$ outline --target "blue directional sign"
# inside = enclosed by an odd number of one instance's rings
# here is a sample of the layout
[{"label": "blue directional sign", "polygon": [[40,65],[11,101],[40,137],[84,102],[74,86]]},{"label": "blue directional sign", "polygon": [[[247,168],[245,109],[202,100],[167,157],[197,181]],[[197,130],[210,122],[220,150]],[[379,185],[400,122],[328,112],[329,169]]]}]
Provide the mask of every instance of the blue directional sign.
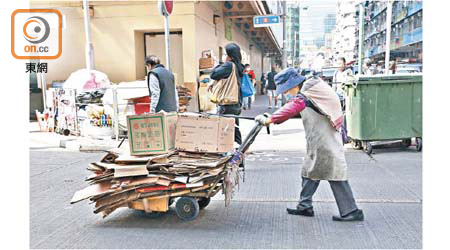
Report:
[{"label": "blue directional sign", "polygon": [[253,23],[255,28],[258,27],[267,27],[273,25],[279,24],[281,23],[281,19],[280,16],[272,15],[270,16],[257,16],[253,17]]}]

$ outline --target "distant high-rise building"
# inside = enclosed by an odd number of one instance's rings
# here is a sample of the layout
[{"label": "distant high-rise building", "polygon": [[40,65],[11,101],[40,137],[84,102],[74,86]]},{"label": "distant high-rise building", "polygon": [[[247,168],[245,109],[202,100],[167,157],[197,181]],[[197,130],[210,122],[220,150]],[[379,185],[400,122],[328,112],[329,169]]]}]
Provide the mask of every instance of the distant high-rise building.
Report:
[{"label": "distant high-rise building", "polygon": [[327,14],[325,18],[324,19],[324,31],[325,33],[329,33],[335,28],[336,22],[336,14],[334,13],[330,14]]},{"label": "distant high-rise building", "polygon": [[[336,20],[336,12],[337,0],[303,0],[298,3],[300,7],[300,14],[299,18],[300,24],[300,31],[299,35],[300,43],[300,57],[303,61],[302,65],[305,65],[305,61],[311,61],[311,58],[316,56],[318,52],[323,52],[327,60],[331,56],[332,36],[331,31],[335,28]],[[307,62],[308,66],[312,62]]]},{"label": "distant high-rise building", "polygon": [[[391,36],[390,47],[390,59],[393,60],[408,62],[415,62],[422,63],[422,46],[423,41],[422,34],[422,10],[423,8],[422,1],[394,1],[392,8]],[[386,46],[386,32],[387,2],[381,1],[358,1],[356,4],[363,4],[365,9],[364,18],[364,27],[363,58],[370,58],[373,62],[384,61]],[[357,25],[356,32],[356,37],[355,55],[358,51],[359,26]],[[359,8],[355,5],[356,10],[356,21],[359,17]]]},{"label": "distant high-rise building", "polygon": [[344,57],[349,62],[355,59],[355,52],[356,40],[355,35],[357,23],[355,18],[355,14],[356,10],[355,1],[338,1],[337,5],[336,22],[336,28],[334,32],[333,30],[334,35],[333,40],[333,59],[335,60],[340,57]]},{"label": "distant high-rise building", "polygon": [[300,14],[298,1],[287,2],[287,20],[286,24],[287,40],[287,57],[289,65],[298,65],[298,61],[300,53],[299,49],[300,45],[299,37],[300,39],[299,30],[299,20],[300,22],[299,16]]}]

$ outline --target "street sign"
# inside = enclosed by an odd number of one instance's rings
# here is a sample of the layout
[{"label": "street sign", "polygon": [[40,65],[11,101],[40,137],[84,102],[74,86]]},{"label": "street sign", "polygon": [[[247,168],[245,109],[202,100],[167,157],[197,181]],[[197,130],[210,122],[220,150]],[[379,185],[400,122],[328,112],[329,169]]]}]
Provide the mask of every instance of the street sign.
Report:
[{"label": "street sign", "polygon": [[171,14],[173,9],[173,0],[158,0],[158,9],[161,15],[167,16]]},{"label": "street sign", "polygon": [[274,25],[280,24],[281,23],[281,19],[280,16],[272,15],[268,16],[257,16],[253,17],[253,24],[255,28],[260,27],[268,27]]}]

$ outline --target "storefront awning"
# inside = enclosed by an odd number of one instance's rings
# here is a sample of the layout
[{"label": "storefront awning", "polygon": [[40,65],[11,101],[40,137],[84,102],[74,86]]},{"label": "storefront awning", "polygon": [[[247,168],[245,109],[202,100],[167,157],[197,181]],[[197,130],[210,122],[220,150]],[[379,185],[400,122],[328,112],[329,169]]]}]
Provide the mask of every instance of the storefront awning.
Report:
[{"label": "storefront awning", "polygon": [[266,55],[281,55],[281,48],[276,38],[272,29],[269,27],[254,28],[253,24],[253,17],[260,15],[267,15],[271,14],[265,6],[263,1],[223,1],[223,14],[225,19],[228,19],[254,42],[258,46],[263,50]]}]

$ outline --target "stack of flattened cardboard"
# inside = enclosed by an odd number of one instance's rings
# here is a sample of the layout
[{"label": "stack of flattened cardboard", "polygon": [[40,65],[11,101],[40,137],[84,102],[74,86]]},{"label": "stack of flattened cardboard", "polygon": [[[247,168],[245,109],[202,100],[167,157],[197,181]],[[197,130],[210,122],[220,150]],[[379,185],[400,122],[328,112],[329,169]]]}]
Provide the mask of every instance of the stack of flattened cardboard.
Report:
[{"label": "stack of flattened cardboard", "polygon": [[[90,164],[87,169],[94,173],[85,179],[90,185],[74,194],[71,203],[75,203],[88,198],[95,203],[94,213],[100,213],[105,217],[120,207],[127,206],[131,208],[138,206],[145,206],[145,212],[160,211],[167,211],[168,207],[167,203],[170,198],[184,196],[211,197],[221,190],[235,187],[228,184],[234,180],[227,180],[231,173],[237,173],[238,163],[234,161],[236,154],[191,153],[178,151],[172,151],[165,154],[146,156],[134,156],[116,151],[109,151],[101,160]],[[163,209],[146,206],[146,204],[159,199],[165,199]],[[231,177],[235,179],[236,175]]]},{"label": "stack of flattened cardboard", "polygon": [[192,98],[192,94],[190,90],[188,88],[181,86],[177,86],[177,90],[179,99],[179,112],[186,112],[187,110],[187,106]]}]

